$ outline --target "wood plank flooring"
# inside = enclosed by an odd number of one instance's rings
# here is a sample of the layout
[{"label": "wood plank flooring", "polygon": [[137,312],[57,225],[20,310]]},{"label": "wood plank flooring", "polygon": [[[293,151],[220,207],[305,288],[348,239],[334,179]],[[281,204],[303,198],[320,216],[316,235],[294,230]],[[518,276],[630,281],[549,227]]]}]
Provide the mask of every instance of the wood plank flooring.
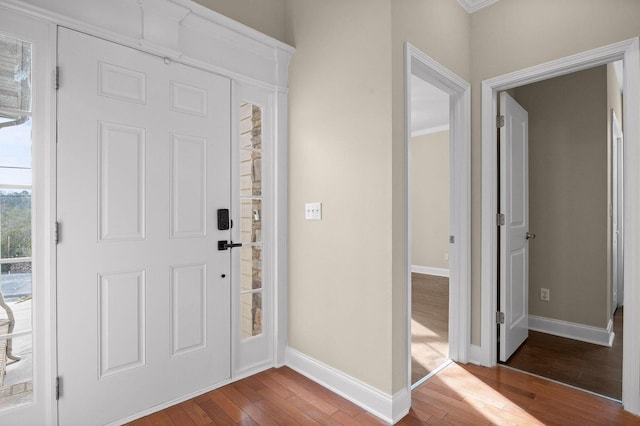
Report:
[{"label": "wood plank flooring", "polygon": [[[621,404],[588,393],[500,366],[491,368],[468,365],[451,364],[412,392],[412,410],[397,424],[404,425],[485,425],[502,424],[535,425],[640,425],[640,419],[622,410]],[[279,369],[271,369],[132,422],[130,426],[251,425],[381,425],[386,424],[358,407],[290,369],[284,367]]]},{"label": "wood plank flooring", "polygon": [[469,364],[465,365],[452,364],[418,387],[412,394],[412,409],[408,415],[397,424],[404,425],[444,424],[473,425],[513,424],[522,425],[640,425],[640,418],[624,411],[619,403],[563,385],[500,366],[492,368],[487,368]]},{"label": "wood plank flooring", "polygon": [[448,344],[449,290],[449,278],[412,273],[412,342],[411,346],[412,356],[412,383],[416,383],[447,360],[449,351]]},{"label": "wood plank flooring", "polygon": [[158,425],[167,426],[244,425],[311,425],[315,424],[350,425],[384,425],[384,423],[361,408],[344,399],[287,367],[272,369],[228,385],[130,423],[131,426],[145,426]]},{"label": "wood plank flooring", "polygon": [[511,357],[506,364],[511,367],[565,383],[603,395],[620,400],[622,396],[623,309],[619,308],[614,315],[614,325],[615,339],[611,348],[533,331],[529,331],[529,337],[525,342]]}]

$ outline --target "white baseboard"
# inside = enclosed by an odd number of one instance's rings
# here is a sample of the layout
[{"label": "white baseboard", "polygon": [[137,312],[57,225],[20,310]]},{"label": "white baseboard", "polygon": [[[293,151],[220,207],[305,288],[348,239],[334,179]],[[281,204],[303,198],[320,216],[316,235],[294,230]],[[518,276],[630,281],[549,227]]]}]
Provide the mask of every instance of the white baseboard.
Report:
[{"label": "white baseboard", "polygon": [[612,346],[615,335],[613,331],[613,322],[610,320],[606,329],[553,319],[530,315],[529,318],[529,329],[532,330],[567,338],[610,347]]},{"label": "white baseboard", "polygon": [[473,364],[480,365],[486,365],[486,362],[484,362],[485,357],[482,351],[482,346],[470,344],[468,352],[468,362]]},{"label": "white baseboard", "polygon": [[411,272],[416,273],[430,275],[445,277],[450,277],[450,270],[448,269],[431,267],[416,265],[411,265]]},{"label": "white baseboard", "polygon": [[411,404],[411,395],[408,389],[400,390],[393,395],[389,395],[338,370],[297,351],[291,348],[287,348],[287,366],[357,405],[388,423],[395,423],[408,414]]}]

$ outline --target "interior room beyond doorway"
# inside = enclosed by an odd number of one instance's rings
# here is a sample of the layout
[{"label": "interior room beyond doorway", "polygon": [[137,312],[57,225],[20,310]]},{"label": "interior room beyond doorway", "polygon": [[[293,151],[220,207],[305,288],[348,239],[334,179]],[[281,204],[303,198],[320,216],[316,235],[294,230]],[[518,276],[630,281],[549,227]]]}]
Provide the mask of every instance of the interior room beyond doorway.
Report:
[{"label": "interior room beyond doorway", "polygon": [[607,64],[512,89],[507,92],[528,112],[528,235],[534,235],[528,242],[528,320],[529,336],[522,346],[506,361],[507,365],[620,400],[622,396],[622,297],[618,297],[618,280],[622,282],[623,256],[621,242],[615,237],[622,234],[623,199],[614,195],[623,193],[615,183],[622,157],[613,152],[613,121],[622,115],[623,80],[620,64]]},{"label": "interior room beyond doorway", "polygon": [[411,106],[412,132],[410,151],[410,174],[411,260],[412,277],[411,282],[411,352],[412,356],[411,383],[416,384],[449,360],[449,241],[450,169],[449,95],[416,76],[412,76]]}]

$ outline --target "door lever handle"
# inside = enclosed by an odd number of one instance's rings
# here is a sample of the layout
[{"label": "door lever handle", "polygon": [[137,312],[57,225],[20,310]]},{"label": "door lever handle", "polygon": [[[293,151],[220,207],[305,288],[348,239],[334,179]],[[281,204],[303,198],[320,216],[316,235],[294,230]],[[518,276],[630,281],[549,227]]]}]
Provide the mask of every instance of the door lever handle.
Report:
[{"label": "door lever handle", "polygon": [[230,248],[238,247],[242,247],[242,243],[233,243],[233,241],[229,242],[225,240],[219,240],[218,243],[218,250],[226,250]]},{"label": "door lever handle", "polygon": [[535,239],[536,237],[536,235],[531,233],[527,232],[525,237],[527,240],[531,239]]}]

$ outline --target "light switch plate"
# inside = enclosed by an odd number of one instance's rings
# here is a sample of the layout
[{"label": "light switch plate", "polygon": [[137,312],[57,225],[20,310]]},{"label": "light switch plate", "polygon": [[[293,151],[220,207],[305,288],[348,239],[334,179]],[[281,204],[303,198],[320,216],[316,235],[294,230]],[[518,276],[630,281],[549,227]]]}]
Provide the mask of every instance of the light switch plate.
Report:
[{"label": "light switch plate", "polygon": [[305,206],[305,220],[321,220],[322,218],[322,204],[320,203],[306,203]]}]

